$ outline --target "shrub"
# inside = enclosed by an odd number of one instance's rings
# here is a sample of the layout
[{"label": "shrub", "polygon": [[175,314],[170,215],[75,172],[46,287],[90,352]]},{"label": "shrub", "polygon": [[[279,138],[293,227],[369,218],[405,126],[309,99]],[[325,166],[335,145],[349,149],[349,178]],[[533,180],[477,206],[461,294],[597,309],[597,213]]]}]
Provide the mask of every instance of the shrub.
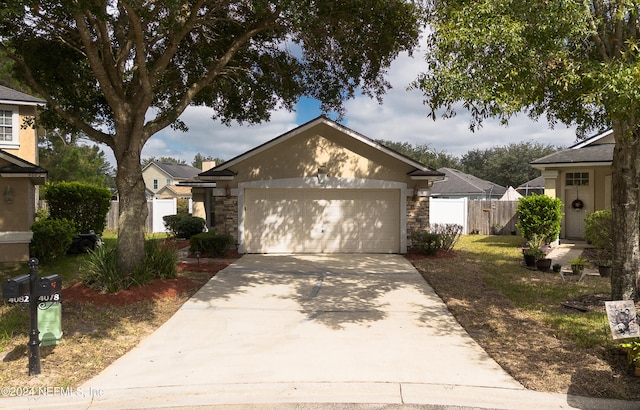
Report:
[{"label": "shrub", "polygon": [[517,206],[518,218],[518,226],[524,238],[528,240],[532,239],[533,235],[543,235],[548,243],[558,238],[561,226],[561,220],[563,215],[562,208],[562,201],[558,198],[554,198],[544,195],[534,195],[536,194],[520,199]]},{"label": "shrub", "polygon": [[143,285],[157,279],[174,279],[177,275],[177,253],[173,247],[164,243],[158,239],[153,239],[145,241],[145,259],[143,263],[134,274],[134,282],[139,285]]},{"label": "shrub", "polygon": [[177,214],[188,214],[189,212],[189,199],[185,198],[178,198],[177,201],[177,211],[176,209]]},{"label": "shrub", "polygon": [[131,278],[119,274],[117,267],[117,248],[115,243],[106,243],[102,246],[97,248],[89,253],[84,266],[82,280],[85,285],[99,291],[110,293],[115,293],[122,289],[128,288],[131,284]]},{"label": "shrub", "polygon": [[43,220],[38,220],[32,224],[31,229],[33,233],[33,237],[30,244],[30,250],[31,254],[42,262],[48,261],[64,255],[71,244],[76,231],[74,223],[66,219],[45,219]]},{"label": "shrub", "polygon": [[173,248],[156,239],[145,240],[145,256],[143,264],[130,276],[124,276],[119,273],[117,267],[117,248],[115,244],[106,244],[91,252],[86,261],[84,269],[83,283],[96,290],[111,293],[115,293],[122,289],[127,289],[135,285],[145,285],[156,279],[171,279],[177,277],[177,254]]},{"label": "shrub", "polygon": [[195,217],[190,214],[178,214],[174,215],[168,215],[163,217],[165,227],[176,237],[190,239],[192,236],[203,232],[206,222],[203,218]]},{"label": "shrub", "polygon": [[47,202],[49,212],[51,219],[67,219],[73,222],[78,233],[87,233],[92,230],[98,234],[102,234],[106,225],[106,216],[109,211],[110,207],[111,194],[109,189],[92,185],[75,182],[62,182],[53,184],[46,184],[44,191],[44,198]]},{"label": "shrub", "polygon": [[200,233],[191,237],[190,242],[190,252],[199,252],[204,253],[210,256],[225,256],[229,251],[234,242],[234,238],[228,234],[217,234],[214,232],[206,232],[204,233]]},{"label": "shrub", "polygon": [[610,259],[613,248],[613,229],[612,210],[600,210],[588,214],[585,220],[584,239],[596,248],[599,254],[599,259]]},{"label": "shrub", "polygon": [[441,249],[447,251],[451,251],[460,238],[462,233],[463,227],[458,224],[430,224],[430,232],[440,235]]},{"label": "shrub", "polygon": [[442,242],[441,235],[437,233],[428,232],[424,231],[416,231],[411,233],[410,240],[411,238],[412,248],[418,252],[428,255],[432,255],[436,253],[442,246]]}]

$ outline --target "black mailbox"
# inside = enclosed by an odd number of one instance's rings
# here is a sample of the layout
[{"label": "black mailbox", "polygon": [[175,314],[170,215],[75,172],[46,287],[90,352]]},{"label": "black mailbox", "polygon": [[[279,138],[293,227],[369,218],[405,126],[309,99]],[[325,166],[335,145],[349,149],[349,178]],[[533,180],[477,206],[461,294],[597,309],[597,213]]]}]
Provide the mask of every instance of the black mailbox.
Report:
[{"label": "black mailbox", "polygon": [[44,296],[50,296],[57,293],[60,293],[62,288],[61,278],[60,278],[59,274],[54,274],[42,277],[37,280],[35,292],[33,296],[37,297]]},{"label": "black mailbox", "polygon": [[30,294],[30,274],[24,274],[7,280],[3,282],[2,287],[2,294],[4,299],[10,299],[22,297]]}]

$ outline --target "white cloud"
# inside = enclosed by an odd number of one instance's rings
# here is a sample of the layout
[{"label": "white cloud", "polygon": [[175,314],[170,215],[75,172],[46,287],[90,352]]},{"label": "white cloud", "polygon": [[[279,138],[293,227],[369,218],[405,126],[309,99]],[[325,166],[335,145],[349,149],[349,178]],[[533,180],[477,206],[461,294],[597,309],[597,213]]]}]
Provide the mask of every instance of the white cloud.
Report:
[{"label": "white cloud", "polygon": [[[372,139],[382,139],[415,144],[427,144],[433,149],[460,156],[473,149],[484,149],[516,142],[532,141],[561,146],[573,145],[575,138],[575,130],[566,128],[562,125],[557,125],[555,130],[551,130],[544,119],[536,122],[523,115],[512,118],[508,127],[501,126],[497,120],[487,120],[481,129],[473,133],[469,129],[469,113],[459,112],[455,118],[433,120],[427,116],[428,110],[424,104],[421,92],[417,90],[407,91],[408,86],[426,66],[423,59],[423,51],[417,50],[412,58],[403,53],[394,63],[389,71],[388,79],[393,87],[385,96],[382,105],[364,95],[346,102],[346,114],[342,124]],[[187,133],[166,128],[151,138],[143,149],[143,157],[156,156],[168,156],[184,159],[190,164],[196,153],[229,159],[261,144],[303,123],[296,120],[296,114],[281,110],[275,111],[269,122],[253,126],[233,124],[228,127],[211,119],[212,111],[205,107],[189,107],[181,117],[190,129]],[[318,116],[320,112],[306,113],[305,118]],[[106,149],[108,157],[112,160],[112,154]]]}]

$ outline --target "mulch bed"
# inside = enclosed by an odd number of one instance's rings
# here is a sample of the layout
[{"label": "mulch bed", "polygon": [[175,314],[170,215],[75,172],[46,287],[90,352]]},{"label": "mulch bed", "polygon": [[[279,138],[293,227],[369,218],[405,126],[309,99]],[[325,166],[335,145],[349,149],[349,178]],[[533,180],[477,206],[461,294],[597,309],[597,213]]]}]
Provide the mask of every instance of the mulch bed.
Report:
[{"label": "mulch bed", "polygon": [[230,265],[231,262],[211,262],[206,261],[196,262],[181,262],[177,266],[178,272],[185,272],[206,273],[203,277],[196,280],[181,276],[174,279],[162,279],[156,280],[147,285],[134,287],[111,294],[97,291],[81,283],[77,283],[62,290],[62,299],[64,303],[79,304],[92,304],[98,306],[121,306],[146,301],[177,297],[183,294],[195,291],[219,271]]}]

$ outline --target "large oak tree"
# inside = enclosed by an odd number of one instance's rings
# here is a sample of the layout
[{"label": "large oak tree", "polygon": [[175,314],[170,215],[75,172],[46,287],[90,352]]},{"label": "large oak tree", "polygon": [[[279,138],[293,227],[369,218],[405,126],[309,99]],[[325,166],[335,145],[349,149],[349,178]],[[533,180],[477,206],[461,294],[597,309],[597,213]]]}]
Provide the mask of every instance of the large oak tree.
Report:
[{"label": "large oak tree", "polygon": [[425,100],[433,112],[444,112],[445,117],[453,115],[456,105],[460,103],[473,114],[472,129],[489,117],[497,117],[505,122],[522,109],[535,119],[545,114],[550,121],[577,125],[581,135],[612,127],[616,144],[613,160],[612,189],[612,207],[615,232],[612,296],[616,299],[638,299],[638,273],[640,269],[640,233],[639,222],[640,165],[640,1],[537,0],[495,0],[449,1],[430,1],[429,19],[432,25],[427,53],[428,69],[415,83],[425,92]]},{"label": "large oak tree", "polygon": [[321,100],[323,109],[341,111],[343,101],[360,91],[379,98],[389,86],[383,77],[389,65],[399,52],[412,50],[416,44],[421,24],[420,7],[408,0],[199,0],[182,1],[128,0],[13,0],[0,11],[0,49],[16,62],[19,74],[33,90],[48,101],[41,120],[79,132],[113,150],[117,164],[116,184],[120,199],[118,242],[118,263],[122,274],[129,274],[143,260],[144,224],[147,213],[140,159],[141,150],[150,137],[167,126],[185,128],[178,118],[189,105],[204,105],[212,108],[212,116],[226,123],[236,120],[252,123],[268,120],[270,111],[278,108],[292,109],[299,96],[305,95]]}]

